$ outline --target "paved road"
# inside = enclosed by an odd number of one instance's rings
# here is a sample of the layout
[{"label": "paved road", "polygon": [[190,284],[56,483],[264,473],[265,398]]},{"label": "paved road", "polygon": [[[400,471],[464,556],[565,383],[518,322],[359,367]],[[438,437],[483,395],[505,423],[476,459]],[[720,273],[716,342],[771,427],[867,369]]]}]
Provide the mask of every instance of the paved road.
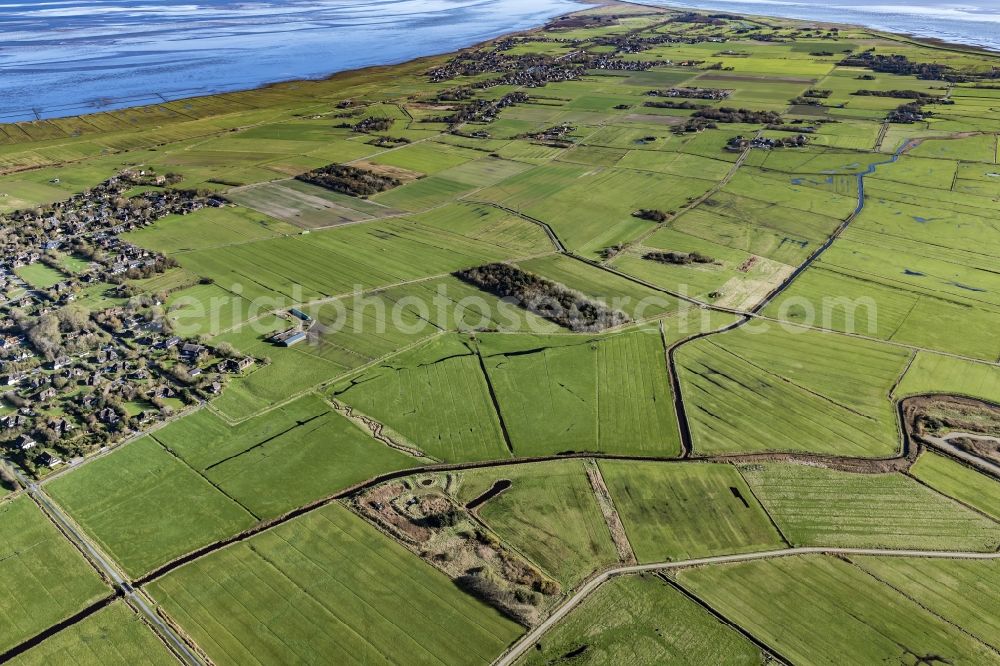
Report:
[{"label": "paved road", "polygon": [[950,432],[941,437],[937,437],[926,435],[921,436],[934,447],[939,449],[974,466],[979,469],[1000,479],[1000,465],[969,453],[948,441],[953,438],[960,437],[990,441],[997,441],[999,438],[970,433],[956,432]]},{"label": "paved road", "polygon": [[858,555],[982,560],[1000,559],[1000,553],[979,553],[955,551],[890,550],[880,549],[852,548],[800,547],[758,552],[701,558],[680,561],[624,566],[606,571],[591,579],[542,623],[523,637],[495,661],[493,666],[511,666],[540,640],[542,636],[566,616],[599,586],[616,576],[646,572],[653,572],[692,567],[702,565],[721,564],[809,554]]},{"label": "paved road", "polygon": [[159,635],[173,650],[183,663],[189,666],[203,666],[204,663],[172,629],[162,619],[151,606],[151,600],[143,592],[135,590],[105,555],[89,540],[51,499],[38,484],[27,478],[15,467],[15,474],[20,482],[31,496],[60,528],[85,554],[90,562],[106,576],[121,592],[124,598],[145,617]]}]

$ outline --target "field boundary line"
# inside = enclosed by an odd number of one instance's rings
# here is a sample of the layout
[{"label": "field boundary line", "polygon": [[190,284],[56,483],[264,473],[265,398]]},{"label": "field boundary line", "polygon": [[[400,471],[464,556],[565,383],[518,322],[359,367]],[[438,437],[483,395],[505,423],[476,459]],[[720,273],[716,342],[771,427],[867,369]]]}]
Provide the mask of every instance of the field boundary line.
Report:
[{"label": "field boundary line", "polygon": [[638,562],[631,544],[628,535],[596,459],[591,458],[585,460],[583,465],[599,508],[604,518],[612,540],[618,553],[620,563],[626,565],[637,564]]},{"label": "field boundary line", "polygon": [[116,562],[97,544],[90,539],[82,528],[45,493],[41,486],[26,479],[19,472],[15,472],[31,498],[62,535],[81,552],[82,557],[110,586],[115,596],[120,596],[148,621],[158,637],[178,660],[187,666],[202,666],[205,662],[201,656],[202,650],[195,644],[190,644],[163,621],[161,617],[150,606],[146,599],[155,604],[144,592],[136,589],[128,581],[127,576]]},{"label": "field boundary line", "polygon": [[1000,657],[1000,650],[981,639],[977,636],[960,625],[946,618],[924,604],[900,588],[879,576],[861,564],[853,560],[849,556],[844,556],[840,559],[855,567],[879,583],[887,587],[919,607],[929,614],[980,644]]},{"label": "field boundary line", "polygon": [[166,453],[173,458],[183,466],[188,469],[211,486],[223,496],[245,511],[251,517],[256,521],[260,521],[262,518],[247,506],[224,490],[221,486],[211,479],[203,472],[197,469],[186,460],[180,456],[165,443],[151,434],[149,438]]},{"label": "field boundary line", "polygon": [[738,554],[706,557],[672,562],[663,562],[619,567],[599,573],[578,589],[576,593],[560,606],[543,622],[523,636],[493,662],[493,666],[511,666],[561,620],[567,616],[585,599],[607,581],[619,576],[650,572],[662,572],[703,566],[728,564],[783,557],[809,555],[864,555],[888,557],[906,557],[939,559],[1000,560],[1000,553],[986,553],[962,551],[927,551],[809,546]]},{"label": "field boundary line", "polygon": [[789,547],[794,547],[792,543],[786,536],[766,505],[762,502],[751,484],[746,478],[738,463],[730,463],[740,477],[746,485],[751,495],[762,509],[775,529],[782,541]]},{"label": "field boundary line", "polygon": [[497,417],[505,444],[512,458],[515,454],[513,443],[505,420],[500,407],[500,403],[491,378],[488,371],[478,343],[478,339],[474,339],[475,353],[481,373],[485,381],[494,411]]},{"label": "field boundary line", "polygon": [[767,655],[787,666],[791,666],[793,662],[755,636],[746,628],[731,620],[710,604],[690,590],[666,572],[656,572],[655,576],[717,619],[719,621],[743,636]]}]

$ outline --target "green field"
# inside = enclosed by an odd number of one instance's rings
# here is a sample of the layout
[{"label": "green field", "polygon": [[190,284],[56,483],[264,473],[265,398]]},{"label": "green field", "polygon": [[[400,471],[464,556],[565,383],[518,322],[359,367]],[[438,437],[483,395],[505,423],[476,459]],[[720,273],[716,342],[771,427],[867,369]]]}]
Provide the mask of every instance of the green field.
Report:
[{"label": "green field", "polygon": [[[618,577],[604,584],[554,630],[544,637],[538,650],[530,652],[519,664],[550,664],[561,659],[582,664],[641,664],[664,663],[695,666],[708,663],[747,666],[765,663],[759,649],[732,629],[726,626],[665,582],[652,575]],[[576,655],[569,660],[563,656],[569,654]]]},{"label": "green field", "polygon": [[46,489],[94,539],[132,576],[137,576],[203,545],[236,533],[253,525],[257,521],[249,511],[166,450],[154,438],[146,437],[126,446],[120,450],[50,484]]},{"label": "green field", "polygon": [[459,336],[440,337],[412,352],[397,357],[354,380],[334,386],[331,394],[334,398],[387,425],[415,447],[438,459],[452,461],[508,458],[510,454],[505,444],[500,425],[490,399],[486,382],[474,350]]},{"label": "green field", "polygon": [[[386,446],[334,411],[319,397],[310,394],[264,415],[230,426],[209,410],[202,410],[155,433],[155,439],[209,482],[258,517],[270,518],[327,496],[380,473],[406,468],[417,463],[415,459]],[[269,492],[259,492],[264,486]]]},{"label": "green field", "polygon": [[910,474],[934,489],[982,512],[1000,521],[1000,484],[990,477],[947,457],[929,451],[924,453],[910,469]]},{"label": "green field", "polygon": [[596,451],[638,455],[673,456],[679,452],[679,442],[666,372],[665,352],[659,332],[654,328],[643,328],[627,332],[597,337],[577,336],[526,336],[482,335],[480,346],[483,363],[494,389],[516,455],[550,455],[567,451]]},{"label": "green field", "polygon": [[1000,578],[1000,565],[997,561],[927,560],[921,559],[860,557],[855,561],[858,566],[879,580],[899,590],[925,608],[953,625],[961,627],[975,638],[996,650],[1000,650],[1000,597],[997,593],[997,583]]},{"label": "green field", "polygon": [[690,400],[689,415],[695,452],[701,454],[777,451],[796,451],[867,457],[892,455],[900,446],[895,412],[887,395],[908,362],[906,350],[850,338],[763,323],[697,341],[680,348],[677,354],[678,370],[686,400]]},{"label": "green field", "polygon": [[512,481],[511,487],[478,508],[478,516],[507,542],[526,555],[557,579],[567,590],[594,571],[616,563],[618,558],[606,523],[601,513],[583,465],[579,460],[507,467],[501,469],[468,471],[462,474],[459,491],[466,503],[501,479]]},{"label": "green field", "polygon": [[58,663],[70,663],[82,666],[132,666],[139,663],[160,666],[175,664],[176,660],[142,620],[121,601],[117,601],[8,662],[17,666],[28,666]]},{"label": "green field", "polygon": [[949,393],[984,399],[996,403],[1000,403],[1000,368],[986,364],[951,358],[938,354],[919,352],[916,356],[914,362],[904,376],[895,392],[898,397],[935,393]]},{"label": "green field", "polygon": [[260,213],[242,208],[204,209],[185,216],[168,216],[153,226],[128,235],[128,240],[144,247],[166,253],[175,253],[209,249],[267,239],[297,233],[295,228]]},{"label": "green field", "polygon": [[997,657],[991,648],[889,586],[880,584],[860,569],[838,559],[817,556],[783,558],[681,571],[677,579],[733,622],[737,622],[784,657],[800,664],[883,663],[910,663],[927,655],[959,663],[993,663]]},{"label": "green field", "polygon": [[993,551],[1000,545],[1000,524],[901,474],[857,474],[801,465],[757,464],[743,466],[744,476],[787,538],[795,545]]},{"label": "green field", "polygon": [[94,570],[27,496],[0,502],[0,531],[3,541],[0,551],[0,587],[4,592],[0,606],[0,614],[5,620],[0,636],[0,651],[5,651],[32,637],[111,593]]},{"label": "green field", "polygon": [[689,463],[629,463],[614,461],[600,461],[600,467],[637,559],[641,562],[656,562],[691,559],[705,556],[779,548],[785,545],[736,467],[722,464]]},{"label": "green field", "polygon": [[[574,6],[580,14],[454,52],[316,79],[68,117],[0,124],[0,418],[0,463],[41,485],[25,488],[0,469],[0,654],[46,632],[16,663],[159,663],[173,659],[159,634],[79,554],[93,547],[212,664],[490,664],[602,572],[616,572],[517,656],[522,664],[892,664],[918,666],[1000,663],[998,565],[984,557],[1000,553],[1000,484],[986,470],[905,439],[901,421],[917,395],[964,396],[1000,406],[1000,117],[999,54],[861,27],[624,3]],[[775,555],[772,551],[799,547],[896,550],[899,556]],[[477,267],[507,281],[479,289],[466,272]],[[131,415],[120,427],[99,425],[105,406]],[[940,432],[933,410],[915,422],[915,432]],[[606,308],[619,317],[607,328],[568,325],[595,321]],[[188,341],[210,348],[199,361],[180,353]],[[61,510],[86,543],[56,529]],[[237,373],[219,360],[240,355],[254,362]],[[502,481],[509,485],[471,510],[467,505]],[[274,337],[286,331],[306,333],[290,348]],[[359,28],[378,52],[378,25]],[[320,186],[299,178],[318,169],[329,177]],[[48,494],[52,520],[36,506]]]},{"label": "green field", "polygon": [[[188,565],[155,582],[150,588],[166,612],[189,633],[217,664],[242,664],[249,660],[276,663],[311,660],[321,654],[326,661],[356,660],[368,663],[435,660],[458,664],[475,664],[490,660],[520,633],[519,627],[457,589],[448,579],[336,503]],[[456,631],[463,637],[461,643],[453,640]]]},{"label": "green field", "polygon": [[43,290],[51,287],[62,281],[67,276],[60,271],[41,263],[37,263],[19,268],[15,271],[16,275],[26,282],[30,287]]}]

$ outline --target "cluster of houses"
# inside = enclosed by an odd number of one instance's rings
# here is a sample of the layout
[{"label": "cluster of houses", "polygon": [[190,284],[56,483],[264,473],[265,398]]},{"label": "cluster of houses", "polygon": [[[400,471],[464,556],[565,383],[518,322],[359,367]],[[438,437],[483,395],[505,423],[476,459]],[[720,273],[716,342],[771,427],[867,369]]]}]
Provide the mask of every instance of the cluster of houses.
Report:
[{"label": "cluster of houses", "polygon": [[[89,285],[105,284],[110,291],[126,286],[125,281],[163,272],[173,264],[168,258],[123,241],[118,235],[150,224],[166,215],[189,213],[204,207],[226,205],[220,197],[166,189],[142,190],[130,197],[128,192],[139,185],[168,185],[166,178],[138,171],[126,171],[83,193],[62,202],[0,217],[0,287],[12,297],[0,300],[0,447],[30,470],[52,465],[113,443],[169,416],[172,412],[221,392],[226,375],[246,372],[256,363],[255,359],[227,354],[171,333],[170,324],[158,318],[150,308],[163,305],[158,298],[145,298],[93,312],[71,305],[75,294]],[[18,269],[43,261],[58,269],[57,257],[67,254],[86,261],[86,268],[76,273],[60,270],[65,279],[46,289],[32,289],[17,274]]]},{"label": "cluster of houses", "polygon": [[[454,111],[447,116],[427,118],[423,122],[443,122],[453,125],[470,122],[489,123],[497,119],[502,110],[530,101],[530,97],[521,91],[507,94],[496,100],[480,99],[473,99],[468,103],[456,108],[448,107]],[[462,97],[468,89],[464,87],[445,92],[444,97],[467,99],[467,97]],[[437,101],[447,101],[440,94]]]},{"label": "cluster of houses", "polygon": [[521,135],[520,138],[531,139],[535,141],[566,147],[571,144],[569,137],[578,128],[567,123],[562,123],[537,132]]},{"label": "cluster of houses", "polygon": [[631,54],[643,52],[662,45],[673,44],[722,43],[727,42],[727,37],[715,35],[692,35],[680,36],[675,34],[661,33],[653,33],[645,34],[630,33],[623,35],[609,35],[596,38],[593,43],[600,46],[609,46],[614,48],[616,54]]},{"label": "cluster of houses", "polygon": [[530,54],[520,55],[507,55],[503,49],[496,46],[462,53],[441,66],[429,71],[427,75],[431,83],[441,83],[461,77],[473,77],[491,73],[502,74],[498,77],[480,80],[473,84],[473,88],[484,89],[505,85],[531,88],[543,86],[551,82],[577,80],[589,70],[632,71],[644,71],[664,63],[658,62],[622,59],[618,53],[591,53],[584,51],[573,51],[560,56]]},{"label": "cluster of houses", "polygon": [[807,145],[809,140],[805,134],[800,134],[790,137],[774,138],[761,136],[753,137],[744,137],[741,135],[732,138],[726,143],[725,150],[731,152],[741,152],[747,149],[757,149],[770,150],[780,148],[790,148],[803,147]]},{"label": "cluster of houses", "polygon": [[[15,301],[7,304],[20,308],[29,307],[32,301],[51,301],[60,306],[72,301],[75,293],[72,282],[79,287],[102,282],[119,283],[125,278],[149,277],[170,267],[172,260],[123,241],[119,235],[150,225],[164,216],[174,214],[185,215],[205,207],[221,207],[227,203],[221,197],[171,189],[154,189],[127,197],[129,190],[141,186],[166,185],[168,178],[138,170],[128,170],[64,201],[33,209],[17,211],[0,218],[0,292],[15,292]],[[19,269],[39,262],[51,263],[50,253],[57,251],[76,254],[90,260],[89,269],[48,289],[46,294],[31,291],[15,272]]]},{"label": "cluster of houses", "polygon": [[176,410],[208,398],[221,392],[226,375],[245,373],[255,365],[256,359],[240,356],[224,356],[208,346],[171,335],[160,322],[126,312],[124,308],[112,308],[99,314],[105,342],[84,353],[60,355],[47,362],[30,349],[31,342],[22,335],[15,344],[36,362],[28,364],[0,361],[3,375],[0,381],[4,402],[15,409],[0,417],[0,444],[23,461],[44,464],[54,449],[78,455],[105,446],[167,417]]}]

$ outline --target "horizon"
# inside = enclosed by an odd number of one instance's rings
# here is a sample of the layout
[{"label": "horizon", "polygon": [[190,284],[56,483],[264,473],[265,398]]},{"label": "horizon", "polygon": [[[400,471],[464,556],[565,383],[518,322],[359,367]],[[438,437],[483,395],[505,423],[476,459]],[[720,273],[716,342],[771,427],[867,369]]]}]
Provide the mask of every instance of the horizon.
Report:
[{"label": "horizon", "polygon": [[[199,3],[168,0],[100,0],[97,7],[89,0],[61,0],[57,2],[0,4],[0,78],[0,110],[0,122],[66,117],[230,91],[248,90],[273,83],[317,79],[368,66],[391,65],[468,46],[505,33],[526,29],[556,16],[587,9],[588,5],[577,0],[500,0],[500,7],[482,0],[380,0],[360,6],[344,0],[302,0],[252,3],[217,0]],[[892,0],[876,5],[850,0],[826,7],[790,0],[651,0],[651,5],[766,13],[769,8],[779,16],[840,21],[1000,51],[1000,12],[987,14],[995,32],[982,33],[983,14],[970,4],[924,0],[917,11],[908,0]],[[350,32],[356,42],[344,42],[343,29],[362,24],[382,46],[378,54],[360,46],[373,40],[370,33]],[[332,59],[329,64],[317,64],[316,53],[326,51]],[[927,7],[951,8],[927,19]],[[287,33],[302,38],[289,43]]]}]

